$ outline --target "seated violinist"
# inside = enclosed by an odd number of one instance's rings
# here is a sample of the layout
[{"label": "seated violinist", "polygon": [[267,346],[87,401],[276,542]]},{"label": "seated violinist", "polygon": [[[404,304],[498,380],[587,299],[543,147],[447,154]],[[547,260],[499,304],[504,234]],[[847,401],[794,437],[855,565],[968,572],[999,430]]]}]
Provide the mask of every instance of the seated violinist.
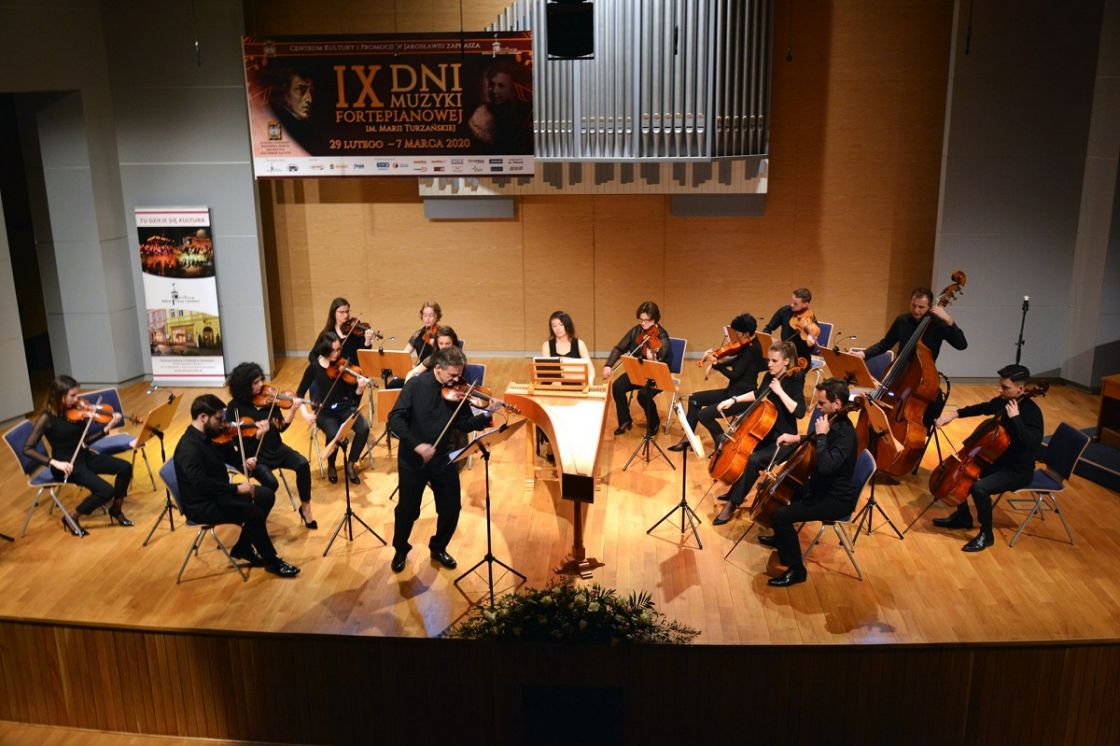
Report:
[{"label": "seated violinist", "polygon": [[[113,413],[104,429],[86,428],[94,414],[93,408],[80,399],[77,380],[68,375],[59,375],[51,383],[43,410],[23,447],[23,455],[48,467],[56,480],[75,484],[90,490],[90,494],[79,504],[71,517],[77,529],[72,528],[64,516],[61,525],[76,537],[89,534],[79,523],[79,518],[87,516],[96,508],[112,500],[108,513],[110,520],[126,527],[134,525],[122,512],[122,504],[132,477],[132,465],[122,459],[93,452],[88,447],[93,440],[104,435],[122,420],[119,413]],[[36,449],[44,436],[50,445],[51,455],[47,458]],[[114,485],[108,484],[99,474],[114,475]]]},{"label": "seated violinist", "polygon": [[[230,551],[231,556],[265,568],[268,572],[284,577],[292,577],[299,573],[299,569],[279,558],[267,532],[266,521],[275,499],[274,491],[263,485],[255,485],[248,481],[237,484],[231,483],[225,464],[241,460],[231,447],[217,445],[213,439],[224,431],[228,425],[223,421],[225,404],[211,393],[197,397],[191,404],[192,422],[178,442],[173,457],[184,513],[188,519],[201,523],[236,523],[242,526],[240,536]],[[245,467],[251,472],[256,465],[254,459],[248,458]]]},{"label": "seated violinist", "polygon": [[[740,403],[750,404],[763,397],[767,398],[776,406],[776,418],[768,433],[758,442],[747,461],[742,474],[733,484],[731,490],[717,499],[729,501],[713,521],[713,525],[722,525],[729,522],[734,512],[744,501],[762,471],[774,458],[779,448],[777,441],[780,435],[797,433],[797,421],[805,414],[804,371],[797,364],[796,352],[792,342],[773,343],[768,350],[767,365],[768,371],[756,390],[726,398],[716,406],[722,412]],[[779,455],[778,462],[784,459]]]},{"label": "seated violinist", "polygon": [[[1012,363],[999,370],[999,395],[989,401],[960,408],[954,412],[944,413],[935,422],[940,428],[959,417],[1002,415],[1001,424],[1010,437],[1010,444],[1004,454],[984,469],[972,486],[969,494],[975,503],[981,531],[962,547],[965,552],[978,552],[988,548],[994,544],[991,495],[1020,489],[1029,485],[1033,477],[1035,461],[1042,442],[1044,427],[1043,413],[1037,403],[1024,395],[1030,374],[1026,367]],[[947,517],[934,519],[933,523],[940,528],[972,528],[973,520],[966,501],[962,501],[954,513]]]},{"label": "seated violinist", "polygon": [[[263,370],[257,363],[243,362],[231,371],[227,384],[231,397],[227,410],[227,420],[234,422],[248,418],[255,422],[257,428],[255,437],[244,439],[246,458],[256,456],[257,462],[251,476],[274,492],[280,487],[273,473],[274,469],[285,468],[294,471],[300,502],[299,514],[304,525],[311,530],[319,528],[311,513],[311,469],[307,459],[282,441],[281,435],[290,425],[296,411],[296,401],[291,398],[287,399],[287,409],[276,405],[284,403],[277,398],[275,390],[265,386]],[[274,394],[270,398],[266,387]]]},{"label": "seated violinist", "polygon": [[[353,414],[358,413],[353,427],[353,437],[349,445],[348,459],[345,465],[346,477],[354,484],[361,484],[357,472],[357,463],[360,459],[369,434],[369,425],[359,411],[361,398],[369,382],[369,378],[347,374],[345,362],[340,356],[342,344],[337,334],[328,331],[322,334],[314,349],[317,358],[309,364],[296,391],[297,397],[303,398],[314,386],[315,396],[320,399],[317,413],[305,402],[301,404],[301,413],[308,424],[317,424],[327,437],[328,442],[333,439],[345,421]],[[330,483],[337,483],[337,449],[328,456],[327,476]],[[353,379],[354,383],[348,382],[347,378]]]},{"label": "seated violinist", "polygon": [[[695,392],[689,396],[686,419],[691,429],[695,430],[698,423],[703,425],[711,434],[717,445],[724,432],[719,422],[721,412],[716,405],[725,399],[752,392],[756,387],[759,373],[763,367],[763,357],[760,344],[756,337],[757,321],[751,314],[743,313],[731,320],[728,332],[730,344],[726,346],[736,348],[721,362],[714,356],[715,350],[706,350],[701,364],[711,364],[712,368],[728,378],[728,385],[723,388]],[[745,402],[738,402],[722,412],[723,416],[733,416],[745,410],[750,405]],[[669,448],[674,451],[684,451],[688,446],[687,439],[682,437],[681,441]]]},{"label": "seated violinist", "polygon": [[[357,349],[370,348],[378,333],[367,325],[359,325],[350,313],[350,303],[344,298],[339,297],[332,300],[326,322],[320,333],[331,332],[335,333],[342,342],[342,357],[348,360],[357,361]],[[313,348],[308,357],[309,361],[314,361],[316,354]]]},{"label": "seated violinist", "polygon": [[442,311],[440,305],[433,301],[427,301],[422,304],[419,314],[423,325],[409,340],[405,347],[405,351],[416,354],[418,362],[427,358],[437,350],[435,338],[439,328],[439,323],[442,318]]},{"label": "seated violinist", "polygon": [[[623,354],[668,363],[671,351],[669,336],[666,330],[659,325],[660,313],[657,303],[646,301],[638,306],[636,314],[639,323],[628,331],[611,351],[602,372],[604,381],[609,380],[613,369]],[[624,372],[612,385],[612,393],[616,407],[619,424],[613,434],[620,435],[630,429],[632,425],[626,393],[634,389],[639,389],[638,400],[647,417],[647,436],[654,435],[661,422],[654,399],[661,391],[644,386],[644,382],[634,384]]]},{"label": "seated violinist", "polygon": [[[437,350],[460,346],[459,338],[453,328],[449,326],[439,326],[435,334],[435,344]],[[428,355],[409,371],[404,380],[406,381],[432,368],[432,355]]]},{"label": "seated violinist", "polygon": [[773,536],[758,536],[760,543],[777,549],[780,562],[788,568],[785,573],[768,581],[768,585],[782,587],[804,582],[807,574],[794,526],[806,521],[841,519],[851,514],[858,498],[858,486],[852,480],[858,453],[858,445],[854,427],[846,415],[840,412],[849,399],[849,388],[840,378],[825,379],[816,386],[816,402],[821,412],[815,424],[813,433],[802,436],[795,434],[782,434],[776,441],[783,448],[795,447],[809,438],[815,440],[816,460],[815,469],[803,486],[793,494],[791,503],[777,509],[772,518]]},{"label": "seated violinist", "polygon": [[782,307],[775,312],[771,319],[763,328],[763,332],[778,336],[773,341],[791,341],[795,345],[797,356],[809,360],[816,347],[816,340],[812,334],[803,334],[801,324],[803,318],[806,323],[811,319],[815,324],[815,319],[809,307],[812,297],[811,290],[803,287],[793,290],[790,304]]}]

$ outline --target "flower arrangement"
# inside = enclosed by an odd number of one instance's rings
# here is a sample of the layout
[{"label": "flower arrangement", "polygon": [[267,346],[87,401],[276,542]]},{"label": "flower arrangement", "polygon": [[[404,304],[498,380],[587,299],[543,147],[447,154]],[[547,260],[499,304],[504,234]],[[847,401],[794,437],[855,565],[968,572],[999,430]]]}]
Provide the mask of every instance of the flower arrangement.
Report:
[{"label": "flower arrangement", "polygon": [[507,593],[497,600],[494,607],[473,607],[465,619],[446,634],[451,638],[472,639],[582,642],[606,642],[615,645],[625,642],[668,644],[688,644],[700,631],[668,619],[656,609],[652,597],[646,592],[632,593],[624,599],[616,591],[596,584],[586,587],[578,587],[571,578],[551,582],[546,588]]}]

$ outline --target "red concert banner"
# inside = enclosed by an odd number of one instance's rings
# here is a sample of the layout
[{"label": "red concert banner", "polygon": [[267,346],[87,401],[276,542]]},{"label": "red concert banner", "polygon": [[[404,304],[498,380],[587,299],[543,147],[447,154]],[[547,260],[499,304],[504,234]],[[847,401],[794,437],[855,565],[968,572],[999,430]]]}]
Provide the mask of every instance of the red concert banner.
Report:
[{"label": "red concert banner", "polygon": [[525,175],[533,173],[532,72],[532,40],[530,32],[478,33],[462,35],[456,33],[409,35],[243,38],[243,48],[255,177],[259,178],[388,175]]}]

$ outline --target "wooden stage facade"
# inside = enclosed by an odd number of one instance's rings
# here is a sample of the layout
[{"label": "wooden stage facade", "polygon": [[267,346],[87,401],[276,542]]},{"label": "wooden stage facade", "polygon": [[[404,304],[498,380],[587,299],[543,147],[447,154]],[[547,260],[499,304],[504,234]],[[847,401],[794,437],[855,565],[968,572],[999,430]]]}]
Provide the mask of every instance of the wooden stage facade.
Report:
[{"label": "wooden stage facade", "polygon": [[[410,712],[418,690],[437,680],[436,693],[476,689],[456,705],[440,696],[440,716],[503,725],[489,737],[459,742],[531,742],[535,696],[556,702],[600,688],[608,704],[615,686],[626,692],[619,716],[626,738],[696,734],[683,724],[653,726],[670,695],[698,707],[760,695],[761,701],[735,708],[741,733],[743,713],[766,714],[765,686],[778,685],[787,695],[832,686],[832,676],[875,684],[850,689],[840,680],[832,700],[790,731],[757,730],[788,742],[821,743],[811,725],[845,722],[855,714],[872,743],[898,733],[874,722],[881,703],[907,701],[926,709],[907,719],[908,742],[1000,740],[1022,727],[1025,742],[1118,742],[1120,720],[1092,702],[1111,702],[1120,673],[1120,496],[1076,476],[1061,501],[1077,540],[1071,547],[1056,517],[1033,522],[1014,549],[1007,544],[1023,515],[1002,502],[995,512],[997,545],[976,556],[959,551],[972,532],[938,530],[929,521],[946,511],[935,505],[901,540],[880,523],[856,545],[865,580],[860,580],[830,534],[808,560],[809,582],[784,590],[765,583],[774,566],[770,550],[749,538],[724,558],[747,522],[710,525],[717,510],[703,463],[691,456],[686,491],[701,518],[702,550],[670,520],[649,535],[645,532],[681,499],[680,455],[622,468],[640,441],[637,430],[616,438],[612,411],[602,450],[600,484],[585,517],[587,554],[603,563],[593,581],[624,591],[648,590],[666,615],[702,630],[694,648],[591,651],[431,641],[462,617],[487,586],[480,575],[454,587],[455,573],[429,562],[424,545],[436,522],[429,497],[413,533],[414,550],[403,574],[389,571],[392,550],[368,534],[339,538],[326,558],[322,553],[344,507],[343,487],[314,476],[313,505],[319,531],[305,530],[281,489],[268,526],[281,556],[303,569],[298,579],[283,580],[254,569],[244,584],[209,542],[176,586],[175,575],[195,532],[177,519],[174,533],[163,523],[147,547],[140,545],[164,504],[139,461],[125,510],[137,527],[117,528],[97,513],[84,521],[89,537],[69,537],[43,504],[32,517],[28,536],[0,544],[0,719],[122,731],[307,743],[360,742],[367,733],[358,722],[341,723],[340,701],[377,702],[377,712]],[[524,482],[525,445],[520,434],[494,452],[490,467],[495,556],[524,573],[532,586],[545,585],[571,545],[571,505],[561,499],[552,467],[539,459],[535,485]],[[381,441],[352,495],[355,511],[387,539],[392,535],[396,462]],[[450,550],[464,569],[485,555],[484,470],[478,462],[463,474],[463,514]],[[876,487],[876,498],[901,529],[927,505],[926,481],[937,456],[931,446],[918,475]],[[1049,434],[1061,420],[1081,428],[1096,423],[1097,398],[1069,387],[1055,386],[1041,403]],[[1,474],[0,532],[16,535],[32,495],[8,455]],[[525,380],[525,360],[488,359],[488,382],[500,393],[510,380]],[[951,406],[971,403],[994,396],[994,384],[955,384]],[[142,415],[151,404],[142,383],[121,389],[127,412]],[[290,389],[302,374],[302,361],[287,360],[274,383]],[[201,391],[184,389],[186,403],[170,431],[168,453],[188,422],[189,400]],[[301,451],[307,447],[307,430],[298,417],[285,440]],[[376,738],[406,737],[416,726],[387,726],[381,715]],[[684,391],[706,388],[695,364],[687,362]],[[973,425],[957,420],[947,432],[958,443]],[[699,732],[719,734],[725,725],[709,720]],[[1038,700],[1008,704],[1015,691]],[[77,493],[71,488],[62,498],[72,508]],[[512,577],[504,577],[497,590],[513,589]],[[236,699],[234,708],[206,694]],[[158,467],[158,442],[148,454]]]}]

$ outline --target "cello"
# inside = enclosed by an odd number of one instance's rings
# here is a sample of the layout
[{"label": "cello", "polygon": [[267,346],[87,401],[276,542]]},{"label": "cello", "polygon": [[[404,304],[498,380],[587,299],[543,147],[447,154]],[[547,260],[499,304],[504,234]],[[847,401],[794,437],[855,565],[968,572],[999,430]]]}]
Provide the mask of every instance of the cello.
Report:
[{"label": "cello", "polygon": [[[947,458],[930,473],[929,486],[931,494],[949,507],[954,507],[965,501],[973,485],[985,469],[1004,454],[1010,445],[1010,436],[1002,424],[1005,411],[983,421],[963,443],[959,450]],[[1017,400],[1046,395],[1049,384],[1042,382],[1037,385],[1028,388]]]},{"label": "cello", "polygon": [[[874,453],[878,470],[895,477],[901,476],[914,469],[924,453],[928,431],[925,421],[926,412],[931,402],[936,398],[939,386],[938,375],[932,354],[922,339],[934,316],[927,312],[874,392],[868,396],[868,407],[878,407],[885,416],[890,433],[882,433],[870,447],[871,416],[866,410],[861,413],[856,428],[860,448],[869,447]],[[951,275],[952,283],[943,290],[936,304],[945,308],[961,293],[967,279],[964,272],[957,270]]]},{"label": "cello", "polygon": [[[724,439],[718,443],[709,460],[709,473],[713,480],[719,480],[729,485],[734,484],[742,475],[745,470],[748,460],[758,445],[769,433],[777,419],[778,414],[777,407],[770,399],[768,390],[765,395],[756,399],[747,409],[735,417]],[[799,357],[794,364],[775,378],[778,380],[802,371],[808,367],[808,361]]]}]

